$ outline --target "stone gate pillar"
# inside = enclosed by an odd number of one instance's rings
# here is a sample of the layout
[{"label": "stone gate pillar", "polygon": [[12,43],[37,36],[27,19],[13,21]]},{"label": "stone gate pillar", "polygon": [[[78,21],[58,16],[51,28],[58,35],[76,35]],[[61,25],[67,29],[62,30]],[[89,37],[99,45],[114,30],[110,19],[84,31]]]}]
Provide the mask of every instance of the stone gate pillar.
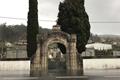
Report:
[{"label": "stone gate pillar", "polygon": [[[48,69],[48,55],[47,51],[44,50],[48,50],[44,47],[42,47],[43,52],[42,50],[41,63],[41,70],[43,71],[47,71]],[[47,47],[47,46],[46,45],[46,47]]]},{"label": "stone gate pillar", "polygon": [[70,70],[77,70],[78,69],[77,62],[77,58],[76,45],[76,34],[71,34],[71,37],[69,45],[69,60]]},{"label": "stone gate pillar", "polygon": [[30,75],[33,76],[38,76],[40,73],[41,67],[40,60],[41,62],[40,57],[40,48],[38,43],[37,47],[38,47],[36,52],[31,58],[30,71]]}]

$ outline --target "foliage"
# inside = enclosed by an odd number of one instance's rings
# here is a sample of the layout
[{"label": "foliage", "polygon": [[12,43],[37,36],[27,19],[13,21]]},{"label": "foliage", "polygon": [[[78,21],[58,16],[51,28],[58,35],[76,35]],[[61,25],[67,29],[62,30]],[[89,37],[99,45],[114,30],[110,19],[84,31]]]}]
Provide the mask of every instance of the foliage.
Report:
[{"label": "foliage", "polygon": [[113,50],[118,51],[120,51],[120,45],[114,45],[112,46]]},{"label": "foliage", "polygon": [[113,57],[113,51],[111,50],[95,50],[95,57],[103,58],[112,57]]},{"label": "foliage", "polygon": [[99,35],[95,35],[91,33],[90,36],[89,40],[92,40],[92,42],[102,42],[101,37],[100,39]]},{"label": "foliage", "polygon": [[51,30],[46,28],[41,28],[40,26],[39,30],[39,34],[42,34],[40,35],[45,34],[47,33],[47,34],[51,33]]},{"label": "foliage", "polygon": [[27,29],[27,53],[28,57],[30,57],[36,52],[37,46],[36,36],[37,36],[39,28],[38,30],[38,11],[37,7],[38,3],[37,0],[29,0],[29,9],[28,16]]},{"label": "foliage", "polygon": [[62,3],[60,3],[59,8],[58,19],[57,24],[60,25],[61,25],[61,27],[62,31],[66,32],[70,34],[74,33],[77,34],[77,48],[79,53],[80,53],[85,50],[85,45],[86,45],[90,35],[90,28],[89,19],[87,13],[85,11],[84,4],[84,0],[66,0]]},{"label": "foliage", "polygon": [[[0,24],[0,41],[4,41],[14,43],[14,42],[18,42],[20,40],[26,40],[27,28],[26,26],[22,24],[20,25],[6,25],[6,23],[2,23],[4,24]],[[49,33],[52,31],[49,29],[39,27],[39,34]]]},{"label": "foliage", "polygon": [[20,25],[7,25],[4,23],[0,25],[0,40],[3,41],[12,42],[16,42],[22,39],[23,41],[23,39],[26,40],[26,30],[27,30],[26,26],[22,24]]}]

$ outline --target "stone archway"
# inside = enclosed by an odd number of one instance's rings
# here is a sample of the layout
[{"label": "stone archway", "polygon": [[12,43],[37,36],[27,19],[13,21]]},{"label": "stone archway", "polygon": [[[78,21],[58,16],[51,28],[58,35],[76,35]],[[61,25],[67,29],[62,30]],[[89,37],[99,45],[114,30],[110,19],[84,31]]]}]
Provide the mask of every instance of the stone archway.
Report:
[{"label": "stone archway", "polygon": [[[48,55],[48,45],[51,44],[56,43],[60,43],[64,45],[66,49],[66,55],[70,54],[69,53],[69,49],[68,45],[67,38],[63,38],[63,35],[59,35],[58,37],[58,35],[54,35],[54,38],[53,36],[53,35],[49,38],[43,43],[42,52],[43,53],[42,57],[41,61],[42,59],[42,69],[48,69],[48,59],[47,61]],[[68,64],[67,65],[68,59],[66,59],[66,67]]]},{"label": "stone archway", "polygon": [[48,45],[54,43],[58,43],[63,44],[66,48],[66,66],[67,70],[77,70],[79,69],[77,61],[76,42],[76,36],[77,35],[73,34],[70,35],[66,33],[61,31],[60,28],[60,26],[56,25],[54,26],[53,27],[52,32],[49,34],[43,34],[42,36],[38,35],[38,48],[35,55],[32,57],[31,62],[31,70],[38,71],[42,71],[40,70],[44,71],[48,70],[48,59],[47,61],[48,55],[47,53],[48,49]]},{"label": "stone archway", "polygon": [[64,45],[60,43],[52,43],[48,45],[47,50],[46,49],[48,56],[48,60],[47,58],[48,62],[47,60],[48,64],[48,72],[53,71],[53,72],[60,71],[65,71],[66,69],[66,49],[65,45]]}]

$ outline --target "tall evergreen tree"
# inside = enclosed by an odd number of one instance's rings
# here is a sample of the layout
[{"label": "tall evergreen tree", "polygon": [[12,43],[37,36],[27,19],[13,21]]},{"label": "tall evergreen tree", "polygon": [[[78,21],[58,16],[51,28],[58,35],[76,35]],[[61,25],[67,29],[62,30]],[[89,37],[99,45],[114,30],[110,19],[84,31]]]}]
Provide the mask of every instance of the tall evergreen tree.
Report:
[{"label": "tall evergreen tree", "polygon": [[61,25],[61,27],[62,31],[66,32],[70,34],[74,33],[77,34],[77,49],[79,53],[80,53],[85,50],[85,45],[86,45],[90,35],[90,28],[89,19],[87,14],[85,10],[84,4],[84,0],[65,0],[64,2],[60,3],[59,8],[58,19],[57,24],[60,25]]},{"label": "tall evergreen tree", "polygon": [[38,33],[38,11],[37,7],[38,3],[37,0],[29,0],[29,9],[28,16],[27,29],[27,53],[28,57],[30,57],[35,53],[37,48],[37,44],[36,37]]}]

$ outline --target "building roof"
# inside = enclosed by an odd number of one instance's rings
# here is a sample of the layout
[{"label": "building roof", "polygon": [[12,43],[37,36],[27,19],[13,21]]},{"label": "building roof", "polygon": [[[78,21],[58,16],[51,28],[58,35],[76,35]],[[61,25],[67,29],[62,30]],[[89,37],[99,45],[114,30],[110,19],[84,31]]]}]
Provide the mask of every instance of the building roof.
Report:
[{"label": "building roof", "polygon": [[112,45],[110,44],[98,43],[91,43],[93,44],[88,44],[87,43],[86,48],[93,48],[97,50],[108,50],[112,49]]}]

